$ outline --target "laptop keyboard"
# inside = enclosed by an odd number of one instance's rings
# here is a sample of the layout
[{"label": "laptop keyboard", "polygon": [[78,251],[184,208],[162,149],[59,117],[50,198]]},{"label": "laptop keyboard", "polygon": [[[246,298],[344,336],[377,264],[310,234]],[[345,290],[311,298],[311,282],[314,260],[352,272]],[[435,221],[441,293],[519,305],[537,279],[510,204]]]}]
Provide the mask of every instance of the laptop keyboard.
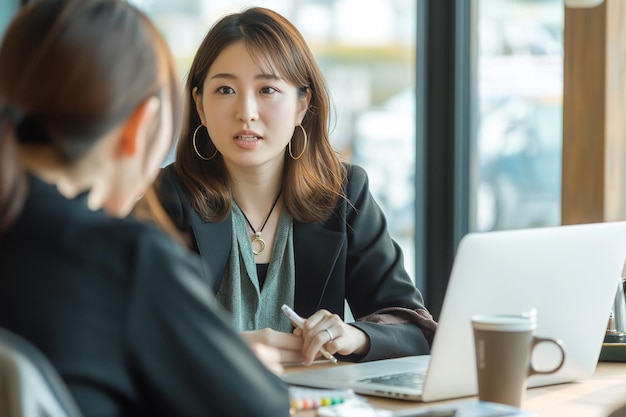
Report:
[{"label": "laptop keyboard", "polygon": [[412,371],[410,372],[398,373],[362,379],[358,382],[369,383],[373,383],[394,386],[422,388],[425,376],[424,372],[416,372]]}]

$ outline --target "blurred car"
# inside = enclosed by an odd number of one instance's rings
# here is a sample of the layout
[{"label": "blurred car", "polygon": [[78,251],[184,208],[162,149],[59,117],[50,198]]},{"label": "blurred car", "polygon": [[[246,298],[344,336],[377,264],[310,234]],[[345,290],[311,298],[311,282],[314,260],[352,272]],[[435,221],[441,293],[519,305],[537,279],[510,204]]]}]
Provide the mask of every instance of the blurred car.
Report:
[{"label": "blurred car", "polygon": [[[499,145],[497,150],[487,150],[483,146],[480,166],[478,208],[484,210],[478,216],[477,227],[479,231],[548,226],[559,224],[560,220],[561,176],[561,121],[562,109],[560,103],[545,103],[541,101],[521,98],[511,98],[499,104],[497,112],[485,114],[481,131],[482,139],[487,142],[485,135],[495,135]],[[489,130],[487,126],[496,120],[500,126],[500,131]],[[491,216],[484,212],[485,208],[491,210]]]}]

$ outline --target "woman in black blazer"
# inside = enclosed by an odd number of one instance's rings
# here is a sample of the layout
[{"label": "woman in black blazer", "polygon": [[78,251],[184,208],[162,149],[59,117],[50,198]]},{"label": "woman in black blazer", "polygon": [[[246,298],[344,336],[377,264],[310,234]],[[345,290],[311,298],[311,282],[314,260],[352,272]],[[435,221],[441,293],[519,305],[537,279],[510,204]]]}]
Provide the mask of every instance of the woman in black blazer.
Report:
[{"label": "woman in black blazer", "polygon": [[[186,85],[187,116],[178,143],[176,161],[163,170],[157,182],[160,200],[180,230],[191,237],[191,246],[200,254],[207,279],[223,306],[231,312],[233,323],[250,343],[261,341],[280,348],[283,361],[304,360],[308,365],[318,356],[321,347],[354,361],[428,353],[436,324],[425,307],[421,295],[404,268],[401,250],[388,233],[385,217],[369,192],[366,173],[359,167],[341,163],[328,138],[329,99],[323,77],[303,37],[289,21],[269,9],[253,8],[221,18],[209,31],[196,54]],[[286,303],[307,319],[303,329],[295,329],[279,310]],[[346,299],[357,321],[348,325],[344,322],[344,304]]]},{"label": "woman in black blazer", "polygon": [[[139,12],[122,0],[44,0],[25,6],[6,31],[0,51],[0,326],[20,335],[40,349],[56,367],[85,416],[289,416],[288,392],[281,380],[264,366],[230,325],[225,313],[201,278],[199,258],[152,225],[125,217],[156,175],[180,120],[178,79],[170,53],[155,27]],[[259,354],[272,366],[279,361],[261,353],[272,351],[262,347]]]}]

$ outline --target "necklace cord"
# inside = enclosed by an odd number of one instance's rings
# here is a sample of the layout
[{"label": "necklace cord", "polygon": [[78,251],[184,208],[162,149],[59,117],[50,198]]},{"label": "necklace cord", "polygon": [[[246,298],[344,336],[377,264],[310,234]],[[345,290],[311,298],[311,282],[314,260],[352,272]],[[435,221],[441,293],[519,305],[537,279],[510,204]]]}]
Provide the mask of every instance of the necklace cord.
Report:
[{"label": "necklace cord", "polygon": [[274,209],[276,206],[282,192],[282,188],[281,188],[263,224],[259,230],[257,232],[245,214],[243,210],[241,210],[242,213],[246,221],[255,236],[259,237],[264,228],[272,214]]}]

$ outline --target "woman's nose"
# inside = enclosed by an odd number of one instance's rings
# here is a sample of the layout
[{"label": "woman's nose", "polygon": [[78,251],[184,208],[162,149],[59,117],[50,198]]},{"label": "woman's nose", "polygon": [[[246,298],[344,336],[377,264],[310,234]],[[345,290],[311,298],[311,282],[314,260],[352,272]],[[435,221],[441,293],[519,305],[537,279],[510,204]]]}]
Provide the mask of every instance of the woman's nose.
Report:
[{"label": "woman's nose", "polygon": [[249,93],[240,95],[240,99],[238,100],[237,113],[236,118],[242,121],[245,122],[258,119],[258,106],[255,95]]}]

